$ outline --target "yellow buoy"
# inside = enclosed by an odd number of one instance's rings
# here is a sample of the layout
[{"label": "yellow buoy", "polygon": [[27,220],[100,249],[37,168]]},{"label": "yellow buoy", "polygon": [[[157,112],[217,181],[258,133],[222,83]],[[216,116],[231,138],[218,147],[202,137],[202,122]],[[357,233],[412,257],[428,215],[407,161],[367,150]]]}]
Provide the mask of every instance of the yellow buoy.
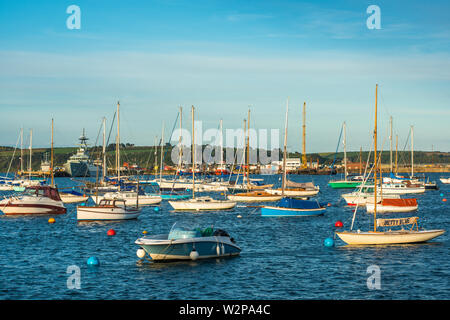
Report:
[{"label": "yellow buoy", "polygon": [[145,231],[142,231],[143,234],[147,234],[147,231],[143,230]]},{"label": "yellow buoy", "polygon": [[55,222],[55,219],[54,218],[50,218],[48,221],[48,223],[52,223],[51,224]]}]

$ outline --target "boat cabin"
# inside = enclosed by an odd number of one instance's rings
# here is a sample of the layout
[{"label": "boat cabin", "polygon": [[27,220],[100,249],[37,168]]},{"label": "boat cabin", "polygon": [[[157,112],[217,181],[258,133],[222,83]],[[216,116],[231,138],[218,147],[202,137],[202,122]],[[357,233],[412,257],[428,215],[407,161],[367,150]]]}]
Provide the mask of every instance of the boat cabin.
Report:
[{"label": "boat cabin", "polygon": [[98,206],[105,207],[112,207],[110,208],[117,207],[126,207],[126,203],[125,199],[101,199]]},{"label": "boat cabin", "polygon": [[30,186],[25,188],[24,195],[32,196],[45,197],[49,198],[55,201],[62,201],[59,195],[59,193],[57,189],[53,187],[49,186]]}]

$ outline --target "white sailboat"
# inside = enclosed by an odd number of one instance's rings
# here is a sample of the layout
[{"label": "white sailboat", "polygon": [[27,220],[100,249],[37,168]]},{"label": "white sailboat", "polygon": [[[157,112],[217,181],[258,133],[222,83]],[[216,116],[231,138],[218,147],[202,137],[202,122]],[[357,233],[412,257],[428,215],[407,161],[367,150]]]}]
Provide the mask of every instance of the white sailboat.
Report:
[{"label": "white sailboat", "polygon": [[87,201],[89,198],[89,196],[88,195],[72,191],[66,192],[64,192],[60,191],[60,197],[63,202],[64,203],[68,204],[79,203]]},{"label": "white sailboat", "polygon": [[[59,195],[58,189],[54,186],[53,153],[53,118],[52,120],[52,136],[51,145],[52,155],[50,172],[51,170],[51,185],[37,186],[30,186],[26,187],[25,192],[19,196],[14,196],[0,200],[0,210],[4,212],[5,215],[24,215],[47,214],[65,214],[67,211]],[[31,152],[31,141],[30,143],[30,154]],[[30,169],[31,167],[31,160],[30,162]]]},{"label": "white sailboat", "polygon": [[[357,188],[360,189],[350,193],[346,193],[341,195],[349,206],[366,206],[367,203],[374,203],[374,198],[373,187],[361,187],[363,186]],[[400,195],[396,194],[387,195],[383,194],[383,199],[400,199]],[[377,198],[381,198],[381,191],[378,192]]]},{"label": "white sailboat", "polygon": [[246,141],[247,139],[246,146],[246,155],[247,159],[246,163],[247,173],[246,178],[247,176],[246,182],[247,186],[246,189],[250,191],[238,193],[228,195],[227,197],[229,200],[243,202],[268,202],[277,201],[282,199],[281,192],[279,195],[267,191],[272,189],[260,190],[252,190],[251,184],[251,180],[249,178],[249,149],[250,141],[249,143],[250,129],[250,108],[248,111],[248,115],[246,135]]},{"label": "white sailboat", "polygon": [[[85,206],[81,205],[77,206],[77,220],[80,221],[105,220],[123,220],[134,219],[138,217],[142,210],[139,206],[139,194],[137,192],[135,205],[131,206],[127,205],[127,201],[122,198],[111,198],[109,199],[105,198],[96,201],[97,205],[93,206]],[[117,126],[116,149],[117,179],[120,182],[120,155],[119,151],[120,139],[120,132],[119,101],[117,104]],[[98,166],[97,168],[97,183],[98,181]],[[104,127],[104,138],[105,136],[105,125]],[[99,197],[97,191],[95,196]],[[97,187],[98,189],[98,182]]]},{"label": "white sailboat", "polygon": [[100,195],[92,197],[94,201],[99,205],[102,200],[107,199],[114,200],[119,199],[124,200],[126,205],[132,206],[136,206],[139,204],[140,206],[149,205],[153,205],[158,204],[162,201],[162,197],[157,195],[152,195],[142,194],[135,191],[121,191],[117,192],[106,193],[100,197]]},{"label": "white sailboat", "polygon": [[[442,229],[432,230],[420,230],[417,222],[419,217],[414,217],[395,219],[377,219],[377,145],[377,97],[378,85],[376,86],[375,105],[375,115],[374,138],[374,162],[375,166],[374,175],[374,186],[375,190],[374,195],[374,230],[362,232],[361,230],[353,231],[353,224],[356,214],[356,209],[353,217],[352,226],[350,231],[335,232],[345,243],[351,245],[374,245],[399,244],[424,242],[439,236],[443,234],[446,231]],[[407,230],[403,229],[394,231],[390,229],[389,230],[381,231],[377,230],[377,227],[385,227],[402,226],[405,225],[412,225],[410,229]]]},{"label": "white sailboat", "polygon": [[224,210],[233,208],[236,206],[236,202],[229,200],[217,200],[212,198],[208,196],[195,198],[195,146],[194,123],[194,107],[193,105],[191,110],[192,118],[192,199],[173,201],[168,201],[174,210],[187,210],[191,211],[210,210]]}]

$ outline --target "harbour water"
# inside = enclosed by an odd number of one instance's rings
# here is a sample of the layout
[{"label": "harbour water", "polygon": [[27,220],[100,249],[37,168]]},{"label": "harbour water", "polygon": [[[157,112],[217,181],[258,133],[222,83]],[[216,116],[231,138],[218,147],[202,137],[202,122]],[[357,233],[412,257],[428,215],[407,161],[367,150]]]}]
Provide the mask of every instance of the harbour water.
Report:
[{"label": "harbour water", "polygon": [[[347,189],[333,189],[327,186],[330,176],[290,176],[291,181],[304,182],[312,181],[320,186],[319,201],[331,204],[323,216],[294,218],[265,218],[260,216],[260,209],[240,203],[233,210],[201,213],[173,212],[167,201],[162,201],[159,212],[147,206],[139,218],[131,221],[78,223],[76,219],[76,205],[67,204],[67,214],[55,217],[55,224],[48,224],[49,216],[31,217],[9,217],[0,214],[0,299],[95,299],[199,299],[212,300],[235,299],[279,299],[283,300],[300,299],[450,299],[450,247],[449,243],[450,201],[441,201],[450,197],[450,186],[439,182],[440,173],[429,173],[430,178],[438,182],[439,190],[427,190],[425,194],[416,195],[420,209],[412,215],[420,216],[419,224],[426,229],[447,229],[445,234],[427,243],[406,245],[349,247],[336,238],[334,247],[324,247],[324,238],[333,237],[336,220],[342,220],[345,230],[350,227],[353,209],[345,206],[340,194],[351,191]],[[188,221],[203,227],[212,226],[227,230],[242,249],[241,255],[235,258],[187,262],[155,263],[140,260],[136,255],[137,246],[134,242],[144,230],[151,234],[167,233],[176,221]],[[372,228],[373,216],[358,209],[355,229],[367,230]],[[380,289],[369,289],[367,281],[371,274],[367,272],[370,266],[378,266],[380,271]],[[72,272],[67,272],[69,266],[78,266],[80,270],[80,290],[67,285]],[[55,178],[59,188],[75,185],[69,178]],[[86,260],[95,255],[101,263],[96,267],[87,266]],[[279,176],[260,176],[267,182],[279,183]],[[116,236],[108,236],[107,231],[112,228],[116,231]],[[212,193],[212,197],[221,197],[220,193]]]}]

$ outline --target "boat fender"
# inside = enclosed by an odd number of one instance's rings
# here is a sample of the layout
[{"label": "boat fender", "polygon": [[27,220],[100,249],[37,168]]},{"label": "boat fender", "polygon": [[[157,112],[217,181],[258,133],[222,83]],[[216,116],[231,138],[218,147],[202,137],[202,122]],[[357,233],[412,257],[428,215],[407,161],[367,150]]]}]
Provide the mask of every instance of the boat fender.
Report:
[{"label": "boat fender", "polygon": [[191,260],[195,260],[194,261],[198,259],[199,255],[195,248],[194,247],[190,253],[190,256]]},{"label": "boat fender", "polygon": [[220,248],[218,243],[216,246],[216,253],[219,257],[220,255]]},{"label": "boat fender", "polygon": [[145,257],[145,251],[141,248],[140,248],[136,251],[136,255],[139,256],[137,257],[141,259]]}]

